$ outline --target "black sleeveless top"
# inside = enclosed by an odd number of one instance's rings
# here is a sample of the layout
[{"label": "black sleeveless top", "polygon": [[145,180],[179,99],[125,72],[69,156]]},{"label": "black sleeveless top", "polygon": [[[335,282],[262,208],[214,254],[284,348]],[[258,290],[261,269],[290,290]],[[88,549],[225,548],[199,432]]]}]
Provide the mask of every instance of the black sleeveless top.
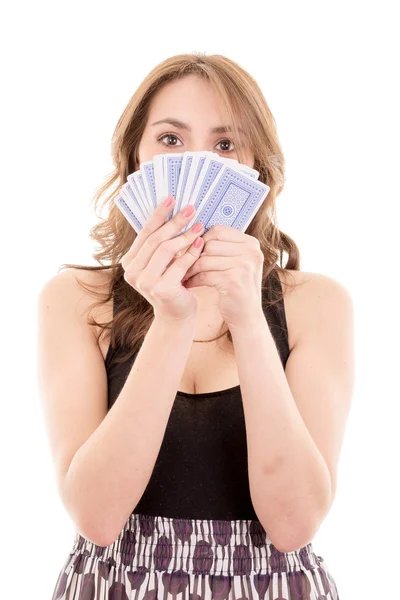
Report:
[{"label": "black sleeveless top", "polygon": [[[133,513],[183,519],[258,520],[251,501],[248,477],[247,446],[244,415],[240,385],[223,390],[196,394],[178,391],[170,415],[161,447],[149,482]],[[283,299],[272,306],[263,305],[264,313],[275,341],[284,369],[289,355],[288,332]],[[119,364],[113,362],[123,347],[114,348],[110,346],[105,360],[108,382],[108,409],[115,402],[129,374],[137,353],[126,362]],[[280,282],[271,277],[268,285],[281,287]],[[114,317],[119,309],[114,295]]]}]

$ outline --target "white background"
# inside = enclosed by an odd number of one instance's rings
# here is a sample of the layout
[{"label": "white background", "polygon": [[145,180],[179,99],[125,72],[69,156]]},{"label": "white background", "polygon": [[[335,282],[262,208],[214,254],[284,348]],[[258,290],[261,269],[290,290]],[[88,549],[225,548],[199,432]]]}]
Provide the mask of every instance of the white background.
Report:
[{"label": "white background", "polygon": [[60,569],[72,546],[74,527],[58,497],[36,383],[36,299],[41,288],[63,262],[94,264],[88,230],[96,221],[90,199],[111,169],[110,138],[120,115],[139,83],[158,62],[177,53],[197,51],[224,54],[238,62],[258,80],[274,115],[287,163],[287,184],[277,203],[279,227],[298,243],[302,256],[301,271],[321,272],[342,282],[353,296],[356,318],[356,386],[340,462],[338,489],[335,503],[313,542],[315,552],[324,557],[338,585],[341,600],[398,598],[399,533],[398,352],[399,327],[398,306],[399,276],[396,238],[398,234],[399,166],[398,22],[394,17],[396,2],[248,2],[234,7],[228,2],[108,2],[39,2],[14,2],[2,10],[0,42],[2,46],[1,143],[2,187],[2,351],[1,366],[2,430],[1,597],[10,598],[50,599]]}]

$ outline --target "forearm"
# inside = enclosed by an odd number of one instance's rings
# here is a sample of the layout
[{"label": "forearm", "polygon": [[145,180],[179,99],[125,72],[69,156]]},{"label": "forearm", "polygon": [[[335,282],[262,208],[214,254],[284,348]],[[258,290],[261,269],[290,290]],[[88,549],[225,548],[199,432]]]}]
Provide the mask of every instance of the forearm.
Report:
[{"label": "forearm", "polygon": [[231,328],[242,395],[247,436],[249,481],[252,501],[257,515],[265,530],[280,549],[301,546],[310,541],[323,519],[330,504],[331,484],[329,471],[301,416],[289,387],[276,345],[265,318],[262,314],[254,323],[246,328]]},{"label": "forearm", "polygon": [[195,318],[177,323],[153,322],[145,338],[120,395],[99,426],[75,454],[65,480],[68,508],[81,532],[91,540],[104,545],[111,543],[120,532],[142,495],[151,476],[190,349],[195,331]]}]

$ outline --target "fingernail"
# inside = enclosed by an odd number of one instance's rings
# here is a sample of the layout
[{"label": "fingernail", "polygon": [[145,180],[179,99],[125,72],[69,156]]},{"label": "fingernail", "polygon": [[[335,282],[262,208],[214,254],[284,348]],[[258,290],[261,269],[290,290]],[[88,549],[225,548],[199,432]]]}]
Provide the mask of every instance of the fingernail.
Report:
[{"label": "fingernail", "polygon": [[193,233],[194,232],[198,232],[201,231],[202,227],[203,229],[203,224],[201,222],[197,222],[192,228]]},{"label": "fingernail", "polygon": [[186,217],[190,216],[194,210],[194,206],[192,205],[188,205],[181,213],[182,215]]},{"label": "fingernail", "polygon": [[169,196],[163,203],[163,206],[167,207],[171,205],[173,201],[173,196]]}]

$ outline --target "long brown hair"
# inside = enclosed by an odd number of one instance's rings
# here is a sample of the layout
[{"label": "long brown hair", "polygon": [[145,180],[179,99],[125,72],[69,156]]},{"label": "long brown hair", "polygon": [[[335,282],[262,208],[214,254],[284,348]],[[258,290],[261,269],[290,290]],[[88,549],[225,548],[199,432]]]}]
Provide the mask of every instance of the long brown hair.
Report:
[{"label": "long brown hair", "polygon": [[[270,187],[268,196],[245,232],[259,239],[264,258],[262,289],[268,291],[269,304],[276,304],[283,296],[271,297],[270,277],[278,278],[278,274],[290,269],[299,271],[300,257],[298,248],[293,240],[278,228],[275,203],[284,186],[284,157],[278,138],[275,120],[258,85],[251,75],[233,61],[221,55],[207,55],[199,53],[175,55],[163,61],[150,72],[130,99],[117,124],[112,139],[112,157],[115,168],[93,197],[96,216],[100,216],[97,210],[108,206],[108,216],[100,220],[90,231],[90,238],[99,244],[100,249],[92,255],[100,266],[89,266],[70,264],[62,264],[59,269],[71,268],[91,271],[111,269],[109,289],[107,293],[87,289],[83,283],[79,282],[84,289],[95,294],[100,299],[92,308],[105,304],[113,298],[118,297],[119,311],[112,320],[106,323],[99,323],[91,317],[89,323],[100,328],[98,340],[110,330],[110,343],[113,347],[120,345],[126,348],[126,353],[117,362],[129,359],[139,348],[154,318],[153,307],[144,297],[125,281],[121,260],[136,238],[136,233],[113,202],[128,175],[138,169],[138,148],[147,120],[152,96],[167,83],[193,74],[207,79],[213,87],[221,106],[230,118],[233,136],[239,162],[243,161],[242,144],[243,139],[255,155],[254,168],[260,172],[259,179]],[[285,269],[282,265],[284,252],[288,255]],[[230,331],[227,338],[232,341]]]}]

